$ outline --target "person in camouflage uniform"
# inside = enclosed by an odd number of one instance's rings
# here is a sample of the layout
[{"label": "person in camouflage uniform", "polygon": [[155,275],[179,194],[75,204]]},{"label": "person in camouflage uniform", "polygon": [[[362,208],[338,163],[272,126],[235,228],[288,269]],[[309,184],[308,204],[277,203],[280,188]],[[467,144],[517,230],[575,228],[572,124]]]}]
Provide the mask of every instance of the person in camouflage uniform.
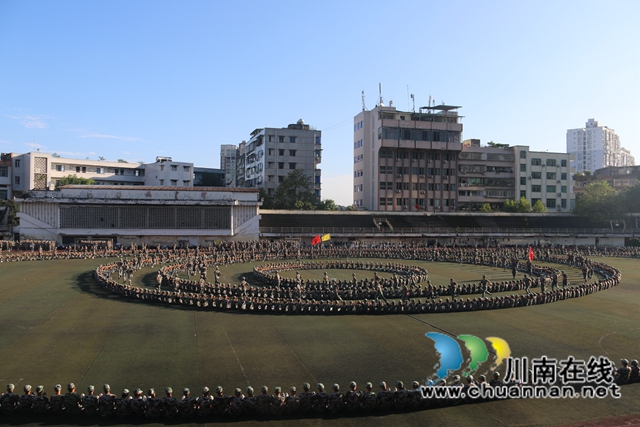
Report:
[{"label": "person in camouflage uniform", "polygon": [[290,415],[299,413],[300,407],[300,398],[296,394],[298,389],[294,386],[289,387],[289,393],[286,397],[285,400],[286,409],[286,413]]},{"label": "person in camouflage uniform", "polygon": [[376,399],[377,405],[379,410],[386,411],[393,409],[393,393],[389,389],[386,382],[382,381],[379,385],[381,390],[377,395]]},{"label": "person in camouflage uniform", "polygon": [[317,391],[314,397],[312,404],[312,410],[315,412],[320,414],[326,412],[328,404],[329,399],[329,395],[325,391],[325,387],[321,382],[316,384]]},{"label": "person in camouflage uniform", "polygon": [[256,410],[257,414],[263,417],[269,415],[271,411],[271,407],[273,399],[271,395],[268,394],[268,386],[262,386],[260,395],[256,396]]},{"label": "person in camouflage uniform", "polygon": [[162,400],[156,396],[156,391],[152,388],[150,388],[147,395],[146,399],[146,404],[145,417],[151,419],[156,419],[161,416],[162,404]]},{"label": "person in camouflage uniform", "polygon": [[24,394],[20,396],[19,403],[18,411],[21,413],[32,413],[33,407],[35,401],[35,397],[31,390],[32,390],[31,384],[23,386]]},{"label": "person in camouflage uniform", "polygon": [[229,415],[233,417],[239,417],[243,415],[243,408],[245,396],[242,394],[242,390],[240,388],[236,388],[233,396],[230,400],[229,411]]},{"label": "person in camouflage uniform", "polygon": [[40,385],[36,387],[36,394],[34,403],[33,412],[37,414],[42,414],[47,412],[49,404],[49,400],[45,391],[44,390],[44,386]]},{"label": "person in camouflage uniform", "polygon": [[115,413],[118,418],[129,418],[131,414],[131,408],[130,404],[132,399],[130,395],[130,391],[125,388],[122,392],[120,398],[116,399],[116,408]]},{"label": "person in camouflage uniform", "polygon": [[377,407],[377,396],[375,392],[373,392],[373,386],[371,382],[367,382],[365,386],[365,391],[361,395],[360,405],[361,409],[365,412],[370,412],[374,411]]},{"label": "person in camouflage uniform", "polygon": [[299,405],[301,413],[307,413],[311,412],[312,408],[313,400],[316,392],[310,391],[311,385],[305,382],[303,385],[303,391],[300,395],[300,403]]},{"label": "person in camouflage uniform", "polygon": [[62,386],[59,384],[54,385],[54,395],[51,396],[50,401],[50,412],[54,414],[62,414],[64,407],[64,397],[61,393]]},{"label": "person in camouflage uniform", "polygon": [[286,409],[285,404],[286,394],[283,395],[281,387],[277,386],[274,390],[274,394],[273,396],[271,408],[271,414],[277,417],[284,415]]},{"label": "person in camouflage uniform", "polygon": [[69,383],[67,387],[68,393],[65,394],[64,401],[64,410],[65,414],[73,416],[78,415],[81,411],[81,397],[76,391],[76,387],[74,383]]},{"label": "person in camouflage uniform", "polygon": [[420,384],[418,381],[412,381],[412,390],[408,392],[409,398],[408,407],[414,410],[421,408],[426,406],[426,399],[423,399]]},{"label": "person in camouflage uniform", "polygon": [[198,398],[197,405],[197,412],[199,417],[209,417],[212,413],[212,408],[213,398],[209,394],[210,389],[206,386],[201,389],[202,395]]},{"label": "person in camouflage uniform", "polygon": [[254,395],[254,391],[253,387],[249,386],[246,389],[246,395],[243,401],[243,412],[245,416],[254,416],[257,412],[257,403],[256,398]]},{"label": "person in camouflage uniform", "polygon": [[15,388],[14,384],[8,384],[6,388],[7,392],[0,397],[0,406],[4,415],[10,415],[16,413],[18,409],[20,399],[19,395],[14,393]]},{"label": "person in camouflage uniform", "polygon": [[98,411],[98,398],[95,394],[95,388],[93,385],[89,385],[87,389],[87,394],[81,396],[81,402],[83,414],[89,416],[93,416],[97,415]]},{"label": "person in camouflage uniform", "polygon": [[349,412],[355,412],[361,409],[360,398],[361,400],[361,393],[357,389],[357,384],[354,380],[349,385],[350,389],[345,395],[345,409]]},{"label": "person in camouflage uniform", "polygon": [[629,383],[634,383],[640,381],[640,371],[638,365],[638,361],[635,359],[631,361],[631,371]]},{"label": "person in camouflage uniform", "polygon": [[115,415],[115,409],[116,395],[111,393],[109,384],[104,384],[103,389],[103,393],[99,396],[98,403],[99,412],[102,417],[109,417]]},{"label": "person in camouflage uniform", "polygon": [[191,397],[190,391],[187,387],[183,391],[183,395],[181,400],[179,403],[179,412],[182,418],[190,418],[194,416],[196,412],[196,398]]},{"label": "person in camouflage uniform", "polygon": [[629,383],[631,375],[631,370],[628,365],[629,363],[627,359],[621,359],[622,366],[614,372],[614,380],[616,384],[621,385]]},{"label": "person in camouflage uniform", "polygon": [[146,402],[143,396],[143,391],[138,387],[134,392],[134,396],[130,403],[131,416],[135,418],[140,418],[144,416],[146,407]]},{"label": "person in camouflage uniform", "polygon": [[332,385],[332,392],[329,397],[328,406],[328,411],[332,414],[337,414],[344,409],[345,402],[343,394],[340,391],[340,385],[336,383]]},{"label": "person in camouflage uniform", "polygon": [[177,399],[173,395],[173,391],[171,387],[166,387],[165,392],[165,396],[162,400],[162,416],[165,418],[175,418],[178,412],[178,403]]},{"label": "person in camouflage uniform", "polygon": [[217,386],[215,392],[216,390],[216,395],[213,400],[213,414],[216,416],[223,416],[228,413],[229,397],[224,395],[222,386]]},{"label": "person in camouflage uniform", "polygon": [[395,409],[401,411],[406,410],[409,405],[409,395],[407,390],[406,390],[402,381],[396,381],[396,388],[393,394],[393,401]]}]

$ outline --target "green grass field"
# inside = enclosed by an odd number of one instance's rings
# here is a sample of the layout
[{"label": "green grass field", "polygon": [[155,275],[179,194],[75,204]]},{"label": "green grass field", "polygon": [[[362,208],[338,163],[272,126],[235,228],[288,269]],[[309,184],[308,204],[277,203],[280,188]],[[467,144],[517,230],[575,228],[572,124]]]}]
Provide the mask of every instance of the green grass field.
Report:
[{"label": "green grass field", "polygon": [[[83,392],[89,384],[100,386],[107,381],[117,394],[125,387],[130,389],[155,387],[158,392],[171,385],[175,391],[187,387],[196,392],[203,386],[223,386],[228,395],[235,387],[288,386],[321,381],[328,387],[336,381],[345,390],[352,379],[362,388],[366,382],[422,381],[433,374],[438,360],[433,343],[424,334],[431,331],[501,337],[508,341],[513,355],[533,357],[544,355],[564,360],[570,355],[580,359],[603,355],[614,360],[640,358],[640,271],[637,260],[597,259],[620,268],[624,274],[621,286],[581,298],[533,307],[465,313],[371,316],[285,316],[227,313],[159,306],[121,299],[102,291],[94,281],[90,271],[105,260],[44,261],[0,264],[0,384],[14,383],[20,390],[24,384],[43,384],[50,395],[55,383],[75,382]],[[485,425],[489,426],[552,425],[640,413],[640,383],[622,387],[622,399],[537,399],[500,401],[402,414],[334,419],[302,419],[262,421],[240,421],[233,424],[324,425]],[[428,269],[433,284],[446,284],[452,276],[461,284],[488,275],[494,282],[508,279],[511,271],[466,265],[417,262]],[[224,282],[238,283],[243,274],[248,277],[253,264],[241,264],[222,268]],[[141,287],[152,283],[156,273],[149,268],[136,274],[135,282]],[[329,270],[330,277],[351,278],[351,271]],[[303,271],[304,278],[321,278],[323,271]],[[579,271],[572,270],[569,281],[579,283]],[[366,277],[364,271],[357,272],[359,278]],[[488,371],[488,364],[479,371]]]}]

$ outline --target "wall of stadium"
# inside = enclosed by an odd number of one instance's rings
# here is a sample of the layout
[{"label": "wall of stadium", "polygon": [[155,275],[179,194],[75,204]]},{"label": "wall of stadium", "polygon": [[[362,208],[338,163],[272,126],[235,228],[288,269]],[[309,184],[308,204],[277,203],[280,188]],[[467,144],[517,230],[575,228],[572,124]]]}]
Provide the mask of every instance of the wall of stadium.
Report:
[{"label": "wall of stadium", "polygon": [[238,189],[222,189],[145,187],[105,189],[86,186],[68,186],[59,192],[43,191],[33,191],[25,198],[18,200],[20,207],[20,226],[16,229],[21,238],[54,240],[61,244],[69,244],[79,239],[110,239],[117,243],[127,245],[132,243],[171,246],[175,244],[204,245],[219,239],[248,240],[257,240],[259,236],[258,192],[254,190]]}]

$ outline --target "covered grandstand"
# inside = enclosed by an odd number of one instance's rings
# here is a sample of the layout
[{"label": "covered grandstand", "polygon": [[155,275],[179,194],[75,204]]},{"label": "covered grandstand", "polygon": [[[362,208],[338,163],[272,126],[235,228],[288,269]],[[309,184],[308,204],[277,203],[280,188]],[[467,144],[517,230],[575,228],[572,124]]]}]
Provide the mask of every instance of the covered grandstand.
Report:
[{"label": "covered grandstand", "polygon": [[363,238],[382,241],[407,240],[427,240],[444,244],[484,244],[506,240],[511,244],[537,243],[544,244],[596,244],[621,246],[640,235],[640,231],[634,221],[615,223],[608,222],[596,223],[587,218],[566,214],[464,213],[431,213],[316,211],[293,211],[261,210],[260,233],[261,238],[299,238],[308,242],[316,235],[330,234],[333,242],[344,242]]}]

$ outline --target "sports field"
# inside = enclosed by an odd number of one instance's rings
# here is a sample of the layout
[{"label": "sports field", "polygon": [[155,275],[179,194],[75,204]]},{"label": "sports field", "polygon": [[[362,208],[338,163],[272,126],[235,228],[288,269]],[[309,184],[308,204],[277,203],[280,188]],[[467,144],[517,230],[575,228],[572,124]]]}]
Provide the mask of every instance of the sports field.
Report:
[{"label": "sports field", "polygon": [[[543,355],[564,359],[571,355],[580,360],[603,354],[618,363],[620,358],[640,358],[640,268],[637,260],[594,258],[623,270],[621,286],[584,297],[539,306],[479,312],[372,316],[287,316],[227,313],[153,305],[120,298],[102,291],[93,280],[91,270],[106,260],[44,261],[0,264],[0,384],[14,383],[20,391],[24,384],[43,385],[50,395],[55,383],[75,382],[81,392],[91,383],[97,388],[107,381],[117,395],[124,388],[154,388],[160,392],[168,385],[179,391],[188,386],[195,393],[203,386],[223,386],[227,395],[237,387],[272,388],[322,382],[328,387],[337,381],[345,391],[352,379],[362,388],[366,382],[423,381],[434,374],[438,358],[432,341],[424,336],[429,332],[501,337],[509,343],[513,356],[537,357]],[[640,383],[622,387],[622,399],[538,399],[499,401],[402,414],[330,419],[303,419],[232,422],[236,425],[419,425],[555,425],[640,413]],[[452,276],[460,283],[477,280],[485,273],[495,282],[511,278],[508,270],[458,264],[415,262],[428,269],[433,284],[446,284]],[[249,279],[253,264],[240,264],[221,268],[224,282],[238,283],[243,275]],[[151,287],[157,272],[148,268],[136,273],[134,284]],[[330,277],[350,279],[351,270],[331,270]],[[320,279],[323,271],[306,271],[303,277]],[[570,282],[579,283],[579,271],[571,270]],[[488,362],[476,374],[489,370]],[[365,272],[357,271],[358,278],[367,277]]]}]

